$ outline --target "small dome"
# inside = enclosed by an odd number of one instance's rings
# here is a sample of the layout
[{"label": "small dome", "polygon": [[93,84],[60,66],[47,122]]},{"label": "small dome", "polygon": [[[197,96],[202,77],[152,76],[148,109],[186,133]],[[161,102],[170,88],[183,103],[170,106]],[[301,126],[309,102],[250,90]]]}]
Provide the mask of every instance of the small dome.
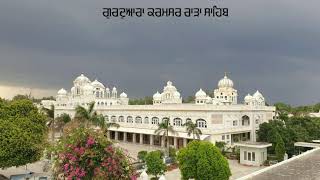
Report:
[{"label": "small dome", "polygon": [[75,92],[75,87],[72,87],[71,90],[71,92]]},{"label": "small dome", "polygon": [[158,91],[153,95],[153,99],[156,100],[161,100],[161,95]]},{"label": "small dome", "polygon": [[225,74],[224,78],[219,81],[218,83],[218,87],[221,88],[229,88],[227,87],[231,88],[234,86],[232,85],[234,85],[232,80],[228,78],[226,74]]},{"label": "small dome", "polygon": [[114,92],[117,91],[116,87],[113,87],[112,91]]},{"label": "small dome", "polygon": [[106,90],[107,92],[111,90],[107,87]]},{"label": "small dome", "polygon": [[257,90],[254,94],[253,97],[257,99],[264,100],[264,98],[262,94]]},{"label": "small dome", "polygon": [[127,94],[123,92],[120,94],[120,98],[127,98]]},{"label": "small dome", "polygon": [[251,101],[253,97],[249,94],[245,96],[245,99],[244,97],[245,102],[250,102]]},{"label": "small dome", "polygon": [[58,95],[67,95],[67,91],[66,90],[62,88],[62,90],[61,88],[58,92]]},{"label": "small dome", "polygon": [[200,88],[200,89],[195,95],[196,98],[206,98],[207,94]]},{"label": "small dome", "polygon": [[94,87],[103,88],[105,88],[105,87],[102,83],[97,80],[94,81],[90,84]]},{"label": "small dome", "polygon": [[77,77],[74,81],[74,82],[83,83],[89,83],[92,82],[88,79],[90,78],[88,78],[82,74],[81,75]]}]

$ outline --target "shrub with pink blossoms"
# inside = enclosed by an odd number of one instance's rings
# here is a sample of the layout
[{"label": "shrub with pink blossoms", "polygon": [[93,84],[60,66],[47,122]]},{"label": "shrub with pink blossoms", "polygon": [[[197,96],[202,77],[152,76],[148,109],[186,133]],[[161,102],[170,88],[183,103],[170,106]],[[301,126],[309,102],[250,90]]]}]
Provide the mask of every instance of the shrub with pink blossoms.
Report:
[{"label": "shrub with pink blossoms", "polygon": [[89,129],[81,128],[77,128],[62,139],[54,149],[53,152],[56,156],[54,163],[54,174],[56,178],[57,176],[63,174],[66,180],[80,180],[84,179],[86,180],[97,179],[112,180],[117,179],[122,180],[131,179],[135,179],[134,175],[135,173],[133,169],[130,165],[130,159],[122,150],[116,147],[100,133]]}]

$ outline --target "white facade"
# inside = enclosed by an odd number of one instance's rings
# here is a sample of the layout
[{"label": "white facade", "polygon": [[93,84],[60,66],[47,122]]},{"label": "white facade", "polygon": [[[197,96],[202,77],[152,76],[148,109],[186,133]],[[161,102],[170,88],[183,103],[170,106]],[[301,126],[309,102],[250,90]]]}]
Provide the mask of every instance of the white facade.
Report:
[{"label": "white facade", "polygon": [[269,143],[253,142],[247,142],[245,143],[235,143],[235,145],[240,147],[240,163],[245,165],[254,166],[261,166],[267,159],[267,147],[269,147],[273,145]]},{"label": "white facade", "polygon": [[176,87],[169,80],[161,93],[157,92],[153,95],[153,105],[128,105],[128,97],[124,92],[118,98],[116,87],[111,91],[102,84],[97,81],[92,82],[82,74],[75,81],[70,93],[63,89],[59,90],[56,100],[55,107],[55,117],[67,112],[73,117],[75,113],[75,108],[79,105],[86,106],[93,101],[96,103],[95,110],[99,113],[103,114],[108,122],[115,122],[119,124],[121,128],[111,128],[111,132],[110,136],[115,139],[119,139],[125,141],[136,142],[155,145],[164,145],[162,139],[154,134],[158,124],[165,119],[169,119],[171,124],[177,132],[176,134],[170,134],[170,144],[179,147],[186,145],[187,142],[194,137],[188,136],[183,125],[186,121],[194,121],[202,131],[201,140],[207,140],[212,142],[223,141],[230,145],[236,142],[249,140],[256,141],[256,131],[261,123],[266,122],[274,118],[275,114],[275,107],[271,106],[266,106],[262,94],[257,92],[248,100],[244,100],[245,104],[238,104],[237,97],[238,95],[233,86],[233,81],[226,76],[219,81],[218,88],[214,90],[214,97],[210,97],[201,89],[195,93],[195,104],[188,104],[182,103],[182,98]]}]

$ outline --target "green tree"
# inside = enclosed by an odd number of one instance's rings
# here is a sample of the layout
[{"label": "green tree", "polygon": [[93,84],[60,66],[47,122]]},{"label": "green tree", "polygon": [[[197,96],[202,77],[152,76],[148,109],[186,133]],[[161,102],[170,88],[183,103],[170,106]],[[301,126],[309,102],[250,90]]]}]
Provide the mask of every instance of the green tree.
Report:
[{"label": "green tree", "polygon": [[71,121],[71,116],[70,118],[69,114],[64,113],[62,114],[58,117],[55,119],[56,123],[56,125],[58,128],[60,132],[60,135],[62,131],[64,126]]},{"label": "green tree", "polygon": [[146,151],[139,151],[137,157],[138,159],[144,162],[145,162],[145,157],[147,156],[148,152]]},{"label": "green tree", "polygon": [[183,125],[186,126],[186,130],[188,134],[189,137],[192,134],[194,141],[196,136],[200,141],[200,135],[202,134],[201,130],[197,127],[196,123],[193,123],[192,121],[188,121]]},{"label": "green tree", "polygon": [[5,168],[15,166],[20,166],[24,165],[28,163],[32,163],[39,160],[46,145],[47,134],[46,119],[44,114],[40,113],[30,100],[26,99],[19,99],[8,102],[0,101],[0,164],[0,168]]},{"label": "green tree", "polygon": [[278,161],[283,161],[284,156],[285,152],[285,148],[284,143],[280,135],[279,137],[278,135],[275,148],[275,153]]},{"label": "green tree", "polygon": [[166,166],[163,162],[162,158],[161,157],[161,153],[158,151],[151,151],[153,152],[149,152],[146,156],[145,159],[147,167],[147,173],[153,175],[154,175],[157,179],[158,175],[163,175],[166,170]]},{"label": "green tree", "polygon": [[203,141],[192,141],[186,147],[181,149],[178,153],[177,157],[179,164],[179,168],[182,175],[182,179],[187,180],[187,179],[206,180],[228,180],[231,175],[231,173],[228,162],[221,153],[219,149],[209,142]]},{"label": "green tree", "polygon": [[167,155],[169,155],[169,133],[175,134],[176,132],[173,127],[171,124],[170,126],[169,119],[164,119],[159,125],[158,123],[158,127],[155,131],[155,134],[160,135],[163,137],[161,138],[165,138],[165,143],[167,146]]}]

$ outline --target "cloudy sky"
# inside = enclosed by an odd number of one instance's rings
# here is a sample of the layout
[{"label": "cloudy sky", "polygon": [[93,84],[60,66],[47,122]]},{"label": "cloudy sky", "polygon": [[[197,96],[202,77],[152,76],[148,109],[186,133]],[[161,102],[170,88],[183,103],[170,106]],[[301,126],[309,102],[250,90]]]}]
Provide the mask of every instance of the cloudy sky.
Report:
[{"label": "cloudy sky", "polygon": [[[207,90],[213,90],[217,85],[218,80],[222,78],[226,70],[229,74],[240,94],[240,98],[259,89],[270,103],[281,101],[297,105],[320,102],[320,19],[320,0],[270,0],[266,1],[248,0],[106,0],[30,0],[26,1],[14,0],[0,0],[0,96],[8,98],[17,93],[31,93],[36,96],[54,95],[57,90],[62,87],[70,89],[74,78],[84,72],[92,81],[96,78],[108,86],[117,86],[120,90],[128,93],[129,97],[140,97],[153,94],[156,90],[162,90],[163,86],[167,80],[171,80],[184,96],[193,95],[200,87]],[[105,19],[101,14],[103,7],[208,7],[213,5],[229,8],[230,17],[218,19],[202,18],[147,18]]]}]

